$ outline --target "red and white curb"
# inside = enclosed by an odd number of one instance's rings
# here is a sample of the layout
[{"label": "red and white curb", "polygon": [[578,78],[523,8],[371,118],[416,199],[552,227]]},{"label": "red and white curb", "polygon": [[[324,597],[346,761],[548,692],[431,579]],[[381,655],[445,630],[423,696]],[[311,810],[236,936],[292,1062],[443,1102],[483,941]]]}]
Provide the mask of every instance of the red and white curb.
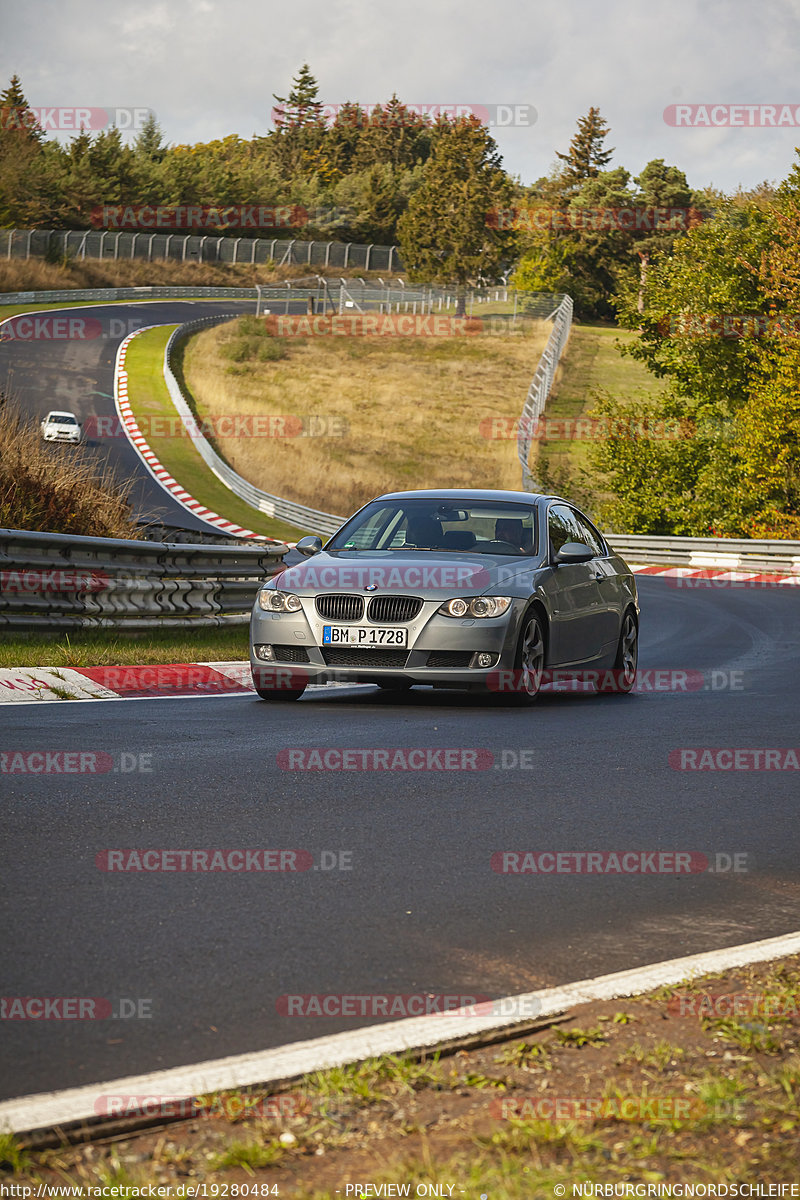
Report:
[{"label": "red and white curb", "polygon": [[79,668],[0,668],[0,703],[24,703],[42,700],[77,699],[117,699],[154,697],[245,694],[254,691],[248,662],[103,666]]},{"label": "red and white curb", "polygon": [[120,344],[117,354],[114,379],[114,398],[119,418],[129,440],[156,481],[176,500],[186,509],[212,526],[239,537],[258,538],[263,540],[263,536],[229,521],[202,505],[175,480],[153,452],[138,426],[129,402],[128,389],[128,377],[125,367],[127,348],[135,336],[161,326],[150,326],[132,332]]},{"label": "red and white curb", "polygon": [[759,584],[785,586],[800,586],[800,574],[749,571],[742,569],[729,568],[721,559],[702,565],[680,566],[666,566],[647,564],[629,564],[631,570],[638,575],[658,576],[676,579],[708,579],[720,584],[728,583]]},{"label": "red and white curb", "polygon": [[97,1120],[98,1103],[111,1094],[116,1097],[190,1099],[223,1091],[274,1084],[281,1085],[312,1073],[383,1055],[420,1052],[505,1030],[512,1038],[515,1028],[567,1012],[581,1004],[640,995],[659,987],[675,986],[695,978],[800,953],[800,933],[794,932],[777,937],[661,962],[497,1000],[492,1014],[474,1014],[464,1008],[447,1014],[413,1017],[286,1045],[274,1049],[211,1060],[152,1073],[0,1102],[0,1130],[16,1134],[67,1126],[76,1122]]},{"label": "red and white curb", "polygon": [[[74,699],[87,700],[141,699],[152,698],[185,698],[255,694],[248,660],[227,662],[105,666],[77,668],[0,668],[0,704],[23,703]],[[315,691],[351,688],[359,685],[338,682],[330,682],[322,684],[309,684]]]}]

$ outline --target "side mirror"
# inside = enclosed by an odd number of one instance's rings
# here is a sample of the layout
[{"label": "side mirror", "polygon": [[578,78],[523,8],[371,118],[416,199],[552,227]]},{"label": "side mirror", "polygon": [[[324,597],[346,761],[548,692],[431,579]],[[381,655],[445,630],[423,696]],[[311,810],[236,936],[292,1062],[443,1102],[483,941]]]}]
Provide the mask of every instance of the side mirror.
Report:
[{"label": "side mirror", "polygon": [[316,535],[307,535],[300,539],[296,545],[297,550],[305,557],[309,557],[320,552],[322,548],[322,541],[320,537]]},{"label": "side mirror", "polygon": [[594,551],[588,546],[582,543],[572,542],[568,542],[563,545],[556,555],[556,565],[562,565],[584,563],[590,561],[594,556]]}]

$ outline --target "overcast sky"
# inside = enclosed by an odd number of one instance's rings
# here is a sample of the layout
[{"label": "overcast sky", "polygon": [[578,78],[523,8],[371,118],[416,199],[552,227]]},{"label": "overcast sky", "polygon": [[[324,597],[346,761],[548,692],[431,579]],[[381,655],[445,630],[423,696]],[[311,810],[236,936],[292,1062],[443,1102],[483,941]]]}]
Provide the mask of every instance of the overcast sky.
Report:
[{"label": "overcast sky", "polygon": [[[557,150],[566,151],[579,117],[596,105],[612,129],[606,145],[616,148],[612,163],[637,174],[649,159],[662,158],[684,170],[693,188],[712,184],[726,191],[784,178],[795,161],[800,138],[800,0],[558,0],[554,3],[474,0],[333,0],[295,0],[291,3],[249,0],[197,0],[182,4],[160,0],[98,4],[82,0],[1,0],[0,85],[17,72],[32,107],[150,108],[170,143],[206,141],[233,133],[246,137],[269,131],[272,94],[286,95],[301,64],[308,61],[324,102],[380,103],[395,93],[408,104],[526,105],[529,124],[493,128],[507,170],[528,184],[549,171]],[[669,106],[708,105],[714,128],[669,125],[664,115]],[[775,105],[777,111],[719,109],[712,105]],[[681,120],[696,119],[696,109],[683,109]],[[776,128],[752,123],[773,120]]]}]

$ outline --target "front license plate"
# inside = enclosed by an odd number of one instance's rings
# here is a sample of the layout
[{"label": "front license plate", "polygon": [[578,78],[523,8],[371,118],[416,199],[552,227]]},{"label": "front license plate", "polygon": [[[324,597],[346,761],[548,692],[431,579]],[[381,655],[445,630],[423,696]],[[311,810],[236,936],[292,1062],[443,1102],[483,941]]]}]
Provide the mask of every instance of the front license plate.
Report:
[{"label": "front license plate", "polygon": [[371,628],[356,626],[340,626],[324,625],[323,630],[323,645],[339,645],[373,647],[380,646],[405,648],[407,644],[407,630],[402,628],[397,629],[389,628]]}]

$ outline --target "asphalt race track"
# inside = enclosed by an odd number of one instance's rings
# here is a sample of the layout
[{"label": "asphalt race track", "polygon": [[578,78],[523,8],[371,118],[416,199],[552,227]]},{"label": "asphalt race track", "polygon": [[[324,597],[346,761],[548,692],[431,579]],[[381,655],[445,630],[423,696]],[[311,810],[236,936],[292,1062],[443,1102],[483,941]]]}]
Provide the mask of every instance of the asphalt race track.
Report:
[{"label": "asphalt race track", "polygon": [[[529,710],[423,688],[398,696],[371,688],[309,691],[298,704],[273,705],[248,697],[33,704],[2,707],[3,751],[99,751],[112,756],[115,769],[93,775],[3,775],[0,877],[6,953],[2,966],[3,997],[92,997],[148,1003],[144,1019],[3,1021],[2,1099],[280,1045],[370,1023],[363,1019],[284,1015],[281,995],[421,993],[496,997],[797,930],[800,893],[800,790],[797,770],[678,770],[668,758],[676,748],[784,748],[797,746],[800,671],[797,588],[673,587],[667,579],[641,577],[642,667],[669,669],[678,675],[644,676],[655,688],[630,697],[551,693]],[[105,872],[95,862],[105,848],[299,848],[337,869],[294,872]],[[746,869],[688,874],[499,874],[491,868],[492,854],[503,851],[696,851]],[[286,770],[278,754],[291,748],[471,748],[491,751],[495,765],[483,770]],[[351,851],[350,870],[338,870],[338,851]]]},{"label": "asphalt race track", "polygon": [[[255,312],[255,301],[222,300],[216,301],[169,300],[132,304],[91,305],[48,310],[37,314],[43,318],[72,318],[86,322],[82,328],[95,336],[66,339],[46,337],[0,340],[0,389],[16,399],[22,409],[41,420],[52,408],[73,411],[84,425],[89,417],[117,417],[113,394],[114,368],[118,346],[127,334],[150,325],[175,324],[229,312]],[[90,437],[89,444],[97,447],[122,478],[135,478],[131,499],[135,509],[142,517],[185,528],[209,530],[208,524],[188,510],[157,483],[120,429],[120,437]],[[51,323],[44,323],[45,331],[54,328]],[[99,428],[117,428],[117,422]],[[151,448],[158,454],[158,440]],[[298,301],[289,308],[303,307]]]}]

